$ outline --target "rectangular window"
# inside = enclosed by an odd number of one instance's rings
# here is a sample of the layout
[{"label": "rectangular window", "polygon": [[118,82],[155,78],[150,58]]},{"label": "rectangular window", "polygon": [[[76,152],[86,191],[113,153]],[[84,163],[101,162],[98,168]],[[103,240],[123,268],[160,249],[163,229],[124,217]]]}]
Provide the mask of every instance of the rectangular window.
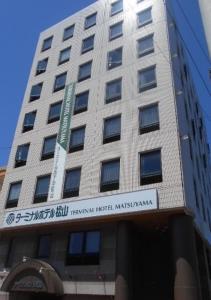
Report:
[{"label": "rectangular window", "polygon": [[91,27],[96,25],[96,23],[97,13],[95,13],[86,17],[85,22],[84,28],[87,29]]},{"label": "rectangular window", "polygon": [[48,193],[50,181],[50,175],[44,175],[46,176],[41,176],[37,178],[36,188],[35,190],[34,199],[34,203],[37,203],[46,202],[48,197]]},{"label": "rectangular window", "polygon": [[56,76],[54,84],[54,90],[52,91],[56,92],[61,90],[65,88],[66,80],[67,73],[66,72],[59,75]]},{"label": "rectangular window", "polygon": [[123,0],[120,0],[116,1],[112,3],[111,4],[111,16],[115,15],[123,11]]},{"label": "rectangular window", "polygon": [[99,231],[90,231],[86,232],[74,232],[69,235],[68,247],[67,252],[67,256],[66,263],[69,265],[95,265],[99,264],[100,254],[100,239],[101,239]]},{"label": "rectangular window", "polygon": [[11,182],[9,191],[6,204],[5,208],[10,208],[17,207],[20,194],[21,189],[22,181],[17,182],[13,183],[12,184]]},{"label": "rectangular window", "polygon": [[72,25],[64,29],[63,37],[63,41],[65,41],[73,37],[74,31],[74,29],[75,25]]},{"label": "rectangular window", "polygon": [[39,61],[37,65],[36,71],[36,75],[38,75],[44,73],[46,71],[48,62],[48,58],[46,58],[44,59]]},{"label": "rectangular window", "polygon": [[193,178],[194,191],[195,197],[195,203],[197,208],[199,209],[199,204],[198,193],[197,186],[195,178]]},{"label": "rectangular window", "polygon": [[138,27],[141,27],[146,25],[150,23],[152,23],[152,8],[150,8],[152,7],[148,8],[144,10],[137,14],[137,21]]},{"label": "rectangular window", "polygon": [[36,116],[36,111],[32,111],[34,112],[30,112],[26,114],[25,115],[23,125],[22,133],[23,131],[23,133],[28,131],[33,130]]},{"label": "rectangular window", "polygon": [[27,157],[28,157],[29,145],[31,144],[25,144],[23,145],[19,145],[17,149],[15,160],[15,168],[20,167],[26,165]]},{"label": "rectangular window", "polygon": [[88,105],[89,91],[85,91],[85,92],[79,94],[75,96],[75,103],[74,110],[74,114],[83,113],[81,112],[87,111]]},{"label": "rectangular window", "polygon": [[146,152],[148,153],[141,153],[140,156],[140,184],[142,185],[151,184],[155,183],[162,182],[162,176],[161,157],[161,151],[159,150],[155,150],[157,151]]},{"label": "rectangular window", "polygon": [[78,79],[79,82],[87,79],[91,77],[92,61],[90,61],[86,63],[79,66],[79,70]]},{"label": "rectangular window", "polygon": [[32,85],[30,96],[30,102],[34,101],[39,99],[41,94],[43,83],[38,83],[40,84],[37,84],[33,86]]},{"label": "rectangular window", "polygon": [[142,134],[150,132],[155,130],[159,130],[159,120],[158,105],[156,104],[152,104],[154,105],[147,106],[140,109],[139,114],[139,122],[140,134]]},{"label": "rectangular window", "polygon": [[70,170],[66,172],[65,181],[64,185],[63,198],[75,197],[79,196],[80,183],[81,173],[81,168],[75,168],[77,169]]},{"label": "rectangular window", "polygon": [[56,142],[57,136],[55,135],[48,137],[44,139],[44,142],[42,152],[41,160],[44,160],[49,159],[54,157],[54,154]]},{"label": "rectangular window", "polygon": [[117,38],[123,35],[123,21],[119,22],[111,26],[110,25],[109,34],[109,40],[112,40]]},{"label": "rectangular window", "polygon": [[152,66],[145,69],[141,70],[138,72],[139,86],[139,92],[142,92],[147,90],[150,89],[157,87],[156,74],[156,70],[155,66]]},{"label": "rectangular window", "polygon": [[119,185],[120,167],[120,159],[114,159],[116,160],[107,161],[102,163],[101,170],[101,177],[100,192],[104,192],[113,190],[117,190],[119,189]]},{"label": "rectangular window", "polygon": [[69,48],[64,49],[61,51],[60,52],[59,60],[58,65],[64,64],[65,63],[69,61],[70,57],[71,47],[67,47]]},{"label": "rectangular window", "polygon": [[56,103],[50,105],[50,108],[48,118],[48,124],[51,123],[58,121],[60,118],[61,109],[62,105],[62,101],[60,101]]},{"label": "rectangular window", "polygon": [[143,38],[142,38],[137,41],[138,45],[137,44],[138,52],[138,57],[142,57],[146,55],[154,52],[154,51],[153,34],[147,36]]},{"label": "rectangular window", "polygon": [[48,38],[43,41],[42,49],[42,53],[43,52],[51,48],[53,39],[53,36],[52,36]]},{"label": "rectangular window", "polygon": [[81,52],[82,54],[92,50],[94,49],[94,41],[95,35],[93,35],[87,38],[82,41],[82,48]]},{"label": "rectangular window", "polygon": [[82,127],[74,129],[71,130],[70,140],[69,151],[70,152],[74,152],[79,151],[84,149],[85,130],[85,129],[85,126]]},{"label": "rectangular window", "polygon": [[117,49],[116,49],[109,52],[108,53],[107,69],[109,70],[117,67],[121,65],[122,65],[122,47]]},{"label": "rectangular window", "polygon": [[107,83],[106,84],[106,100],[105,98],[106,104],[119,100],[120,98],[121,100],[122,86],[122,78],[118,78],[120,79],[116,79]]},{"label": "rectangular window", "polygon": [[37,258],[48,258],[50,257],[51,243],[51,236],[49,235],[41,235],[40,237],[39,235],[38,241],[37,254]]},{"label": "rectangular window", "polygon": [[117,116],[108,118],[104,120],[104,129],[103,140],[103,144],[109,143],[112,142],[119,140],[120,140],[121,136],[121,116],[119,115]]}]

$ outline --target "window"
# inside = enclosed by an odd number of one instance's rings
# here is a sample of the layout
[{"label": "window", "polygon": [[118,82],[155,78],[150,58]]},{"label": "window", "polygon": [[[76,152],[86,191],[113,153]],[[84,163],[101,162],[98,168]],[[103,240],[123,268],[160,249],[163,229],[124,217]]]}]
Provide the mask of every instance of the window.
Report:
[{"label": "window", "polygon": [[70,141],[69,152],[75,152],[81,150],[85,149],[84,148],[85,130],[85,126],[79,128],[73,129],[71,131]]},{"label": "window", "polygon": [[41,93],[42,89],[43,83],[38,83],[40,84],[37,84],[33,86],[32,87],[30,95],[30,102],[34,101],[40,98]]},{"label": "window", "polygon": [[100,232],[98,231],[89,231],[87,232],[75,232],[70,234],[69,237],[66,263],[69,265],[95,265],[99,264],[100,252]]},{"label": "window", "polygon": [[58,102],[54,104],[51,104],[48,117],[48,124],[51,123],[58,121],[60,118],[61,109],[62,105],[62,101]]},{"label": "window", "polygon": [[20,194],[22,182],[20,180],[19,182],[13,183],[11,183],[8,196],[7,199],[6,207],[4,208],[10,208],[17,207],[18,202]]},{"label": "window", "polygon": [[121,132],[121,116],[119,115],[120,116],[111,117],[104,120],[104,125],[103,144],[108,143],[115,141],[120,140]]},{"label": "window", "polygon": [[64,64],[64,63],[69,61],[70,57],[71,47],[69,47],[65,49],[60,52],[59,60],[58,65]]},{"label": "window", "polygon": [[115,159],[115,160],[103,162],[102,164],[101,171],[101,179],[100,192],[104,192],[114,190],[118,190],[119,188],[119,182],[120,164],[120,159]]},{"label": "window", "polygon": [[142,57],[153,52],[154,52],[153,35],[149,35],[145,37],[138,40],[138,57]]},{"label": "window", "polygon": [[123,0],[119,0],[114,2],[111,4],[111,16],[112,16],[119,13],[123,11]]},{"label": "window", "polygon": [[64,41],[65,41],[73,37],[74,31],[74,29],[75,25],[72,25],[64,29],[63,40]]},{"label": "window", "polygon": [[88,104],[89,92],[90,91],[86,91],[84,92],[79,94],[75,96],[75,103],[74,110],[74,114],[77,114],[82,112],[87,111]]},{"label": "window", "polygon": [[30,112],[26,114],[25,115],[23,125],[22,133],[23,131],[23,133],[28,131],[33,130],[36,116],[36,111],[32,111],[34,112]]},{"label": "window", "polygon": [[80,181],[81,173],[81,168],[77,168],[77,169],[70,170],[66,172],[66,174],[64,186],[63,198],[75,197],[79,196]]},{"label": "window", "polygon": [[156,73],[155,66],[154,66],[147,68],[143,70],[140,70],[138,74],[139,84],[139,92],[142,92],[152,88],[155,88],[157,86],[156,77]]},{"label": "window", "polygon": [[54,157],[54,153],[55,149],[56,141],[57,136],[55,135],[48,137],[44,139],[44,142],[42,152],[41,160],[44,160],[49,159]]},{"label": "window", "polygon": [[50,181],[50,175],[44,175],[46,176],[41,176],[37,178],[36,188],[35,190],[34,199],[34,203],[39,203],[47,201],[49,187]]},{"label": "window", "polygon": [[67,73],[62,73],[64,74],[57,75],[55,79],[54,86],[54,90],[52,91],[56,92],[61,90],[65,88],[66,78]]},{"label": "window", "polygon": [[158,130],[159,128],[159,120],[158,105],[156,104],[141,108],[139,112],[139,122],[140,134],[146,133],[151,131]]},{"label": "window", "polygon": [[38,75],[44,73],[46,70],[48,62],[48,58],[44,59],[38,62],[36,71],[36,75]]},{"label": "window", "polygon": [[141,27],[146,25],[152,22],[152,15],[151,13],[152,9],[151,7],[147,9],[142,11],[141,12],[137,14],[137,19],[138,27]]},{"label": "window", "polygon": [[115,68],[121,65],[122,65],[122,48],[118,48],[118,49],[113,50],[108,53],[108,61],[107,66],[108,70]]},{"label": "window", "polygon": [[29,149],[29,144],[26,144],[18,146],[15,159],[15,168],[20,167],[26,165],[27,158]]},{"label": "window", "polygon": [[109,36],[109,40],[112,40],[117,38],[123,35],[123,23],[122,21],[120,22],[115,24],[111,26],[110,25]]},{"label": "window", "polygon": [[79,70],[78,79],[79,82],[87,79],[91,77],[91,71],[92,65],[92,61],[91,61],[89,62],[88,62],[79,66]]},{"label": "window", "polygon": [[94,41],[95,35],[93,35],[87,38],[82,41],[82,48],[81,52],[82,54],[92,50],[94,49]]},{"label": "window", "polygon": [[51,48],[52,43],[53,39],[53,36],[52,36],[48,38],[43,41],[42,48],[42,52],[47,50]]},{"label": "window", "polygon": [[197,208],[199,209],[199,204],[198,193],[197,186],[195,178],[193,178],[194,191],[195,197],[195,203]]},{"label": "window", "polygon": [[41,235],[40,237],[39,235],[38,241],[37,254],[37,258],[49,258],[50,254],[51,247],[50,249],[51,243],[51,236],[49,235]]},{"label": "window", "polygon": [[162,181],[162,177],[161,158],[161,154],[160,150],[149,152],[140,154],[140,184],[143,185],[156,183]]},{"label": "window", "polygon": [[110,103],[118,100],[121,99],[122,82],[122,79],[120,78],[115,80],[114,80],[107,83],[106,86],[106,103]]},{"label": "window", "polygon": [[87,16],[85,20],[85,29],[87,29],[91,27],[96,25],[96,21],[97,13],[94,13],[94,14]]}]

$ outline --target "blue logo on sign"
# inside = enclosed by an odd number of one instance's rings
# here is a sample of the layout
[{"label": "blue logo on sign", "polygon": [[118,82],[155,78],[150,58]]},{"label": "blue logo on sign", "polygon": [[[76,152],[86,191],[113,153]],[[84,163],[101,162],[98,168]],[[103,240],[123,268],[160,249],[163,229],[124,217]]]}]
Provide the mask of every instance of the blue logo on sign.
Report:
[{"label": "blue logo on sign", "polygon": [[10,225],[14,222],[15,218],[15,214],[14,213],[10,213],[7,218],[6,221],[7,224]]}]

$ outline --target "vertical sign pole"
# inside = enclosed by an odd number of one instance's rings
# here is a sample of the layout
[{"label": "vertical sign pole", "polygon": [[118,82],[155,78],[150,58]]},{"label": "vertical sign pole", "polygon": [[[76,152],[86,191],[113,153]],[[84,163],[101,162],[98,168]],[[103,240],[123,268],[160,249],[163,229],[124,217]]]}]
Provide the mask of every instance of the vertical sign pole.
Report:
[{"label": "vertical sign pole", "polygon": [[53,167],[49,189],[48,197],[48,201],[52,201],[61,199],[62,190],[64,173],[65,169],[65,165],[66,157],[68,149],[68,144],[70,132],[70,128],[71,120],[73,112],[75,88],[75,83],[71,83],[66,86],[64,99],[61,111],[59,131],[55,148],[54,162]]}]

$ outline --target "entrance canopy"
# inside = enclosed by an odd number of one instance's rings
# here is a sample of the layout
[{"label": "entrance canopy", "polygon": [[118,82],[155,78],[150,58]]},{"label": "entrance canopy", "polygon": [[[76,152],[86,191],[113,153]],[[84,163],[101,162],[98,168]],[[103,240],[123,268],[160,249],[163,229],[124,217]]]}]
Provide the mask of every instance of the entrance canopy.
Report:
[{"label": "entrance canopy", "polygon": [[26,292],[45,293],[57,295],[64,295],[63,284],[60,278],[56,272],[54,268],[47,263],[39,260],[28,258],[23,258],[23,261],[12,268],[10,272],[4,281],[0,291],[11,292]]}]

